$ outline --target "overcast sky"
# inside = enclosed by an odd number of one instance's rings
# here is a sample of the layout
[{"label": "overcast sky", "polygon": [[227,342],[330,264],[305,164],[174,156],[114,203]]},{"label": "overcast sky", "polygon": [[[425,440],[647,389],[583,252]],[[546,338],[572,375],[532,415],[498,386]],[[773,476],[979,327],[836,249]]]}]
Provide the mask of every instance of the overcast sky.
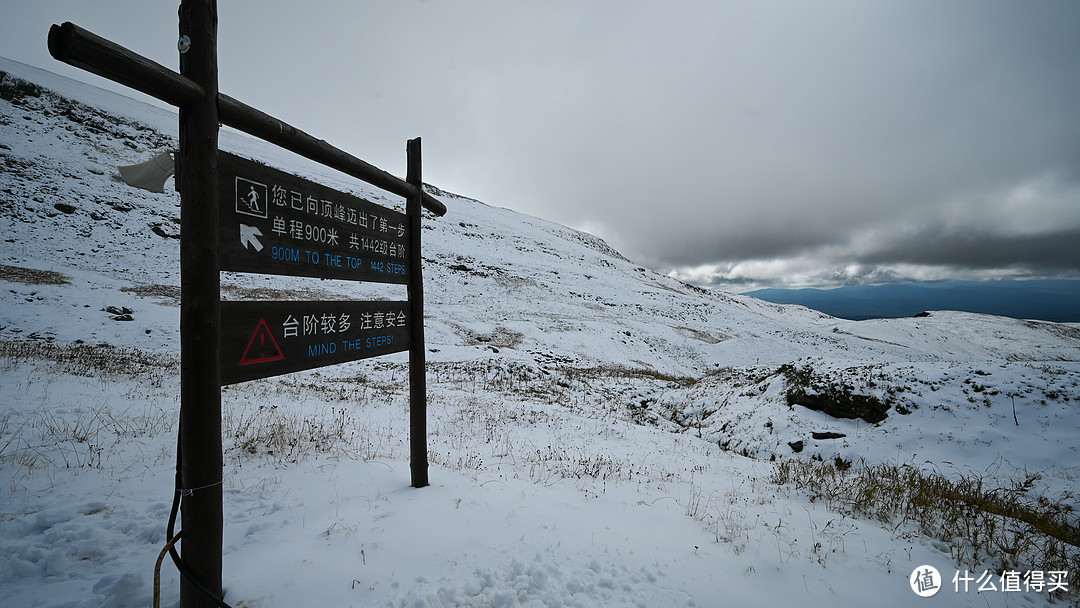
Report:
[{"label": "overcast sky", "polygon": [[[219,3],[220,90],[398,175],[405,175],[405,139],[422,135],[425,181],[454,192],[598,234],[632,260],[699,284],[737,291],[762,286],[815,286],[956,278],[1080,276],[1080,3],[1073,0],[734,1],[515,0],[224,0]],[[46,45],[49,24],[70,21],[175,69],[178,2],[135,0],[1,1],[0,55],[94,83],[105,81],[50,59]]]}]

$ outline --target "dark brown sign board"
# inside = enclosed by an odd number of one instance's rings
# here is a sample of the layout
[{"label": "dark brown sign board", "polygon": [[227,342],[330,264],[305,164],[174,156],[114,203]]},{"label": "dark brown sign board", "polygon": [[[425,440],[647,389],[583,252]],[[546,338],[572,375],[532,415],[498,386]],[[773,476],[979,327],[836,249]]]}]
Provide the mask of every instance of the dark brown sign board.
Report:
[{"label": "dark brown sign board", "polygon": [[409,303],[402,301],[222,301],[221,306],[221,384],[225,385],[409,350],[411,343],[408,327]]},{"label": "dark brown sign board", "polygon": [[407,284],[409,276],[409,223],[406,215],[355,196],[241,157],[218,151],[220,270],[398,284]]}]

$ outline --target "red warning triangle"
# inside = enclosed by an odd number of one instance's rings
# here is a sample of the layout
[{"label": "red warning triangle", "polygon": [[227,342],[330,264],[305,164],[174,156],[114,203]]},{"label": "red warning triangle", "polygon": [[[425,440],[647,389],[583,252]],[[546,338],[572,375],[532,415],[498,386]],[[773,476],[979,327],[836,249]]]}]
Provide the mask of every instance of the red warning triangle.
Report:
[{"label": "red warning triangle", "polygon": [[242,356],[239,365],[246,365],[269,362],[284,359],[284,353],[263,317],[259,323]]}]

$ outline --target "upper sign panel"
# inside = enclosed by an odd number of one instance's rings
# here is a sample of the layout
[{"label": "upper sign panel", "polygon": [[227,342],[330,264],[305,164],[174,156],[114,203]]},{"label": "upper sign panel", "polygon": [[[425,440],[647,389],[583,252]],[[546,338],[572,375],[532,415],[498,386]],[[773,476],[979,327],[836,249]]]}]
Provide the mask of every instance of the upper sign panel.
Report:
[{"label": "upper sign panel", "polygon": [[218,152],[220,226],[220,270],[402,284],[408,283],[409,230],[406,215],[360,198],[231,154]]}]

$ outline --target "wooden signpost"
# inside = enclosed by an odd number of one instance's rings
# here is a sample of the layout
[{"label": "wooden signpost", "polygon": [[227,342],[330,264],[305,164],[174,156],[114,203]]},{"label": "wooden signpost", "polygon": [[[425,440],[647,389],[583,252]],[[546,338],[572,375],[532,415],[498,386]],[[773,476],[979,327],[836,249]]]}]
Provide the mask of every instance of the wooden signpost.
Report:
[{"label": "wooden signpost", "polygon": [[[221,386],[250,380],[408,350],[410,375],[410,467],[413,487],[428,486],[426,434],[426,389],[421,238],[421,208],[443,216],[447,208],[423,190],[419,138],[407,142],[407,178],[402,180],[217,90],[217,13],[215,0],[182,0],[179,10],[180,74],[70,23],[51,26],[48,49],[54,58],[141,91],[180,108],[177,184],[181,194],[181,403],[176,494],[182,516],[182,557],[169,549],[181,574],[181,608],[222,607],[222,489]],[[220,271],[228,271],[353,280],[407,285],[408,301],[351,302],[347,301],[221,302]],[[405,214],[261,164],[218,151],[218,125],[224,123],[407,199]],[[181,535],[172,533],[176,504],[169,526],[171,548]]]}]

